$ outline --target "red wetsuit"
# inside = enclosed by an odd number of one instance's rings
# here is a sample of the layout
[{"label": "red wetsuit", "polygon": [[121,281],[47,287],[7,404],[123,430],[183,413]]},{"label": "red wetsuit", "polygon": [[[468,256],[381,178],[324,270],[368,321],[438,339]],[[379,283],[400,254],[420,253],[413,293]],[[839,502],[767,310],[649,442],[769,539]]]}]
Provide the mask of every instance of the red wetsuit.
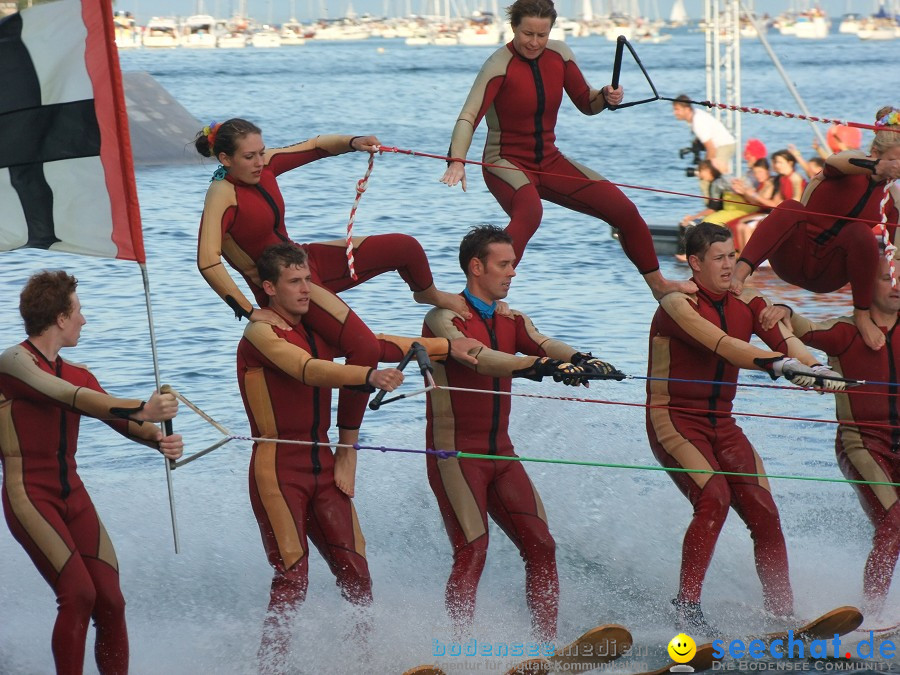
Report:
[{"label": "red wetsuit", "polygon": [[[779,326],[765,332],[757,320],[767,301],[753,291],[746,291],[738,298],[729,293],[715,294],[698,285],[699,292],[695,297],[674,293],[663,297],[651,323],[648,373],[650,377],[735,383],[741,368],[756,368],[753,358],[772,358],[782,354],[761,350],[747,343],[754,332],[775,351],[802,350],[802,345]],[[793,605],[785,543],[777,510],[766,479],[760,478],[672,472],[668,474],[694,507],[693,516],[684,538],[679,599],[688,602],[699,602],[704,578],[730,505],[736,510],[751,532],[757,569],[763,586],[766,607],[779,614],[789,614]],[[662,466],[764,474],[763,462],[731,415],[735,386],[694,382],[650,381],[648,387],[647,431],[653,453]]]},{"label": "red wetsuit", "polygon": [[[244,184],[227,175],[225,180],[212,182],[208,191],[200,228],[198,248],[198,266],[205,279],[239,316],[248,316],[253,306],[238,288],[222,265],[222,257],[239,272],[252,290],[260,307],[267,307],[268,301],[256,273],[255,262],[268,246],[289,241],[285,221],[285,206],[276,178],[279,174],[322,158],[349,151],[349,137],[323,136],[296,145],[270,151],[258,185]],[[301,245],[307,251],[313,280],[309,311],[303,321],[347,356],[347,363],[371,367],[377,364],[379,349],[374,335],[352,310],[334,293],[351,288],[388,270],[397,270],[413,291],[423,291],[434,283],[424,250],[414,238],[400,233],[354,238],[355,269],[359,279],[353,280],[349,275],[344,240]],[[368,395],[358,391],[341,391],[337,425],[346,428],[359,428],[364,414]]]},{"label": "red wetsuit", "polygon": [[[536,634],[545,639],[555,639],[559,589],[555,557],[555,542],[550,533],[541,499],[520,462],[448,458],[442,460],[431,454],[426,458],[429,482],[436,497],[453,549],[453,566],[446,590],[446,607],[459,633],[467,632],[473,621],[477,588],[486,558],[488,543],[488,514],[503,530],[520,550],[526,568],[526,596]],[[576,350],[537,332],[528,316],[515,311],[511,317],[495,315],[490,319],[481,318],[476,308],[470,306],[474,318],[467,321],[446,310],[431,310],[426,317],[422,335],[452,338],[470,336],[491,347],[477,353],[478,365],[473,367],[451,360],[435,366],[435,382],[439,385],[509,393],[513,372],[531,366],[538,355],[569,361]],[[509,396],[437,390],[428,397],[426,439],[429,448],[516,457],[508,431],[511,400]],[[519,352],[532,356],[514,356]]]},{"label": "red wetsuit", "polygon": [[[885,181],[872,181],[869,174],[844,174],[830,164],[826,164],[825,169],[810,182],[799,201],[787,199],[776,207],[757,227],[741,254],[741,259],[754,269],[767,258],[780,278],[792,284],[817,293],[833,292],[850,281],[854,305],[858,309],[868,309],[872,299],[872,270],[877,267],[878,245],[872,229],[873,223],[881,220],[880,204],[884,196]],[[898,219],[898,208],[890,197],[886,209],[890,237],[893,241]]]},{"label": "red wetsuit", "polygon": [[76,453],[81,415],[100,418],[125,436],[157,448],[155,425],[130,422],[122,416],[139,409],[142,401],[113,398],[105,393],[88,369],[58,357],[51,363],[28,340],[0,355],[0,457],[3,469],[2,499],[6,520],[11,532],[57,595],[58,612],[52,636],[52,647],[57,673],[82,674],[88,624],[93,617],[96,628],[95,656],[100,673],[127,673],[129,655],[124,602],[119,583],[118,562],[110,539],[77,472]]},{"label": "red wetsuit", "polygon": [[[272,626],[285,609],[297,607],[305,598],[308,581],[307,535],[328,563],[345,600],[358,605],[369,605],[372,599],[371,582],[365,556],[365,544],[351,499],[336,487],[333,474],[334,458],[330,446],[299,446],[257,441],[251,458],[249,480],[250,498],[270,564],[274,567],[267,623]],[[331,388],[364,387],[371,369],[363,366],[334,364],[331,359],[339,353],[308,327],[300,323],[292,330],[283,330],[262,322],[248,323],[237,350],[237,374],[244,405],[255,437],[328,443],[331,408]],[[378,336],[379,360],[399,361],[413,340],[389,336]],[[419,340],[434,359],[447,358],[449,344],[446,340]]]},{"label": "red wetsuit", "polygon": [[[900,482],[900,401],[900,387],[896,385],[869,385],[835,394],[837,419],[896,426],[892,429],[848,424],[839,425],[836,437],[836,450],[839,467],[848,479],[881,482]],[[847,317],[815,324],[795,314],[791,319],[795,332],[806,344],[827,352],[831,369],[849,378],[877,382],[898,382],[898,368],[900,364],[900,332],[897,322],[886,332],[886,347],[875,352],[865,345],[852,319]],[[852,484],[864,509],[875,528],[873,546],[864,570],[864,592],[867,598],[882,602],[888,592],[900,549],[900,491],[893,486]]]},{"label": "red wetsuit", "polygon": [[[487,186],[510,218],[507,230],[513,238],[517,261],[521,261],[526,245],[540,224],[543,210],[541,198],[600,219],[618,228],[623,250],[643,275],[659,268],[648,227],[635,206],[618,188],[590,169],[566,158],[555,146],[555,128],[564,90],[582,113],[592,115],[601,112],[606,105],[602,93],[589,87],[566,43],[550,40],[540,56],[532,60],[521,57],[510,43],[497,50],[483,65],[467,98],[453,132],[449,152],[449,157],[465,159],[476,127],[484,116],[488,131],[483,157],[485,162],[513,168],[507,169],[483,167],[483,173]],[[528,171],[540,171],[558,175],[533,174]]]}]

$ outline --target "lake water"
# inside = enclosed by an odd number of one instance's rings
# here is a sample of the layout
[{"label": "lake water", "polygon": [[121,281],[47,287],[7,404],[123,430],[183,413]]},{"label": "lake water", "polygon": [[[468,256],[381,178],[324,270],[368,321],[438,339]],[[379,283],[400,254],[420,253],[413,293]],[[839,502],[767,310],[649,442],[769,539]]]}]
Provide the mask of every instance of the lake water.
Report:
[{"label": "lake water", "polygon": [[[117,548],[128,607],[133,673],[255,673],[255,656],[271,578],[247,496],[248,443],[234,441],[174,474],[182,553],[173,554],[163,467],[157,456],[87,419],[80,438],[80,471]],[[459,108],[489,48],[411,48],[395,42],[373,41],[270,50],[122,52],[123,70],[146,70],[203,122],[242,115],[259,123],[269,146],[285,145],[319,133],[377,134],[383,143],[430,153],[444,153]],[[662,472],[530,464],[528,470],[544,501],[557,544],[561,592],[559,639],[568,640],[598,623],[617,622],[629,627],[640,650],[622,665],[622,672],[649,670],[665,663],[664,646],[674,634],[669,601],[676,592],[682,536],[692,509]],[[348,641],[349,614],[319,553],[312,553],[309,597],[298,618],[292,670],[313,673],[389,673],[432,661],[432,640],[450,638],[442,596],[452,557],[420,456],[362,452],[355,500],[367,542],[375,596],[375,631],[367,654]],[[137,173],[163,378],[237,435],[249,433],[234,375],[234,351],[243,327],[203,281],[195,267],[196,234],[203,197],[213,167],[199,161],[178,167],[140,168]],[[510,304],[529,313],[541,331],[600,354],[628,374],[645,374],[647,330],[656,304],[604,224],[549,204],[509,295]],[[0,272],[0,345],[23,339],[16,303],[23,280],[41,267],[64,267],[78,276],[86,323],[81,346],[64,355],[89,365],[111,393],[147,397],[153,381],[140,272],[133,264],[28,250],[5,254]],[[421,239],[441,288],[462,289],[463,279],[455,259],[459,240],[472,224],[507,221],[473,167],[466,194],[438,183],[445,164],[437,160],[385,154],[379,158],[357,216],[356,234],[404,231]],[[858,604],[871,529],[848,485],[777,480],[772,484],[784,523],[799,616],[814,616],[840,604]],[[564,103],[557,130],[560,149],[619,183],[697,193],[676,152],[690,142],[689,128],[672,117],[670,103],[658,102],[588,118]],[[897,104],[896,46],[837,34],[822,42],[804,42],[773,35],[771,41],[813,114],[870,123],[881,104]],[[579,459],[624,464],[655,464],[646,441],[643,408],[520,398],[514,402],[512,434],[521,456]],[[51,673],[50,635],[55,615],[53,595],[4,527],[0,535],[0,672]],[[341,238],[366,158],[358,153],[315,163],[282,177],[289,231],[298,242]],[[722,534],[704,589],[706,616],[738,636],[763,627],[751,609],[762,605],[749,537],[733,513]],[[522,562],[510,541],[495,527],[478,599],[476,636],[492,644],[528,641],[530,619],[524,602]],[[742,424],[772,473],[837,478],[831,424],[752,419]],[[666,44],[637,47],[661,95],[705,98],[703,34],[679,32]],[[389,274],[342,295],[375,331],[416,335],[426,309],[414,304],[398,276]],[[368,413],[362,439],[369,444],[411,448],[424,447],[424,405],[420,397]],[[748,40],[743,46],[743,97],[745,105],[799,111],[761,47]],[[742,389],[734,410],[833,419],[832,399],[798,391]],[[805,122],[747,115],[743,138],[760,137],[772,152],[792,141],[811,155],[812,132]],[[843,314],[851,307],[846,292],[822,298],[791,289],[761,272],[764,290],[818,318]],[[700,208],[696,199],[628,189],[649,223],[671,223]],[[571,42],[583,70],[596,87],[608,82],[615,44],[594,37]],[[219,432],[186,410],[175,422],[192,452],[219,440]],[[594,384],[589,395],[614,402],[643,402],[642,381]],[[646,88],[632,67],[621,78],[629,98],[644,97]],[[567,396],[559,385],[516,382],[515,390]],[[687,268],[662,260],[665,276],[687,276]],[[484,131],[482,124],[469,157],[478,160]]]}]

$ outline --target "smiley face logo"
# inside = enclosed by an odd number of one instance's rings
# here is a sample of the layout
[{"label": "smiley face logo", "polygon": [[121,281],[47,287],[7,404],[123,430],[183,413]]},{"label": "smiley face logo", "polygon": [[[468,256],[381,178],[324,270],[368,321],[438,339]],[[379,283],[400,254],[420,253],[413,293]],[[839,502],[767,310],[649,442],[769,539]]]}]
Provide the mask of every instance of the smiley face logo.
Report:
[{"label": "smiley face logo", "polygon": [[668,644],[667,650],[672,660],[679,664],[686,664],[696,655],[696,643],[688,634],[680,633],[673,638]]}]

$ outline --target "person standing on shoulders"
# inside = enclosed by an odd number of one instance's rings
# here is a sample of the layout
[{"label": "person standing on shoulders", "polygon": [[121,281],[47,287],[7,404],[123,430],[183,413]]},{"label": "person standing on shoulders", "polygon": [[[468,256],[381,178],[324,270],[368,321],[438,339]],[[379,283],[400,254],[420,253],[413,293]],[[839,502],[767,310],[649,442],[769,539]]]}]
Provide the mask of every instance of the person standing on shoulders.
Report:
[{"label": "person standing on shoulders", "polygon": [[21,292],[19,307],[28,339],[0,354],[0,455],[3,476],[2,497],[5,517],[11,533],[55,592],[58,607],[51,642],[57,674],[79,675],[83,672],[87,631],[92,618],[96,628],[95,659],[100,673],[128,673],[129,651],[124,599],[120,588],[118,563],[113,546],[78,472],[75,458],[82,415],[99,419],[127,438],[160,451],[169,461],[180,458],[184,449],[179,434],[166,435],[152,423],[170,420],[176,416],[178,403],[173,394],[154,392],[146,401],[109,396],[86,367],[61,358],[60,350],[76,346],[86,321],[76,292],[77,280],[63,270],[33,274]]},{"label": "person standing on shoulders", "polygon": [[[470,231],[460,243],[460,264],[467,277],[463,295],[474,317],[467,320],[447,310],[431,310],[426,316],[422,335],[453,339],[466,336],[481,341],[485,346],[476,352],[478,364],[449,361],[435,366],[435,382],[451,389],[433,389],[427,401],[426,447],[447,451],[460,451],[509,457],[516,457],[509,431],[511,381],[515,376],[540,381],[546,376],[574,387],[592,378],[624,379],[624,375],[605,362],[539,333],[526,315],[512,309],[508,316],[496,313],[497,303],[507,296],[515,271],[516,254],[509,231],[485,224]],[[458,637],[470,633],[474,619],[476,591],[486,559],[488,544],[488,514],[514,542],[525,562],[526,596],[536,639],[553,640],[556,636],[559,588],[554,543],[541,499],[520,461],[440,458],[430,453],[426,459],[429,482],[435,494],[453,550],[453,564],[445,595],[447,609]]]},{"label": "person standing on shoulders", "polygon": [[900,216],[900,190],[893,182],[900,177],[900,110],[884,107],[876,115],[876,131],[869,156],[852,150],[829,156],[824,169],[807,186],[800,200],[788,199],[782,202],[759,224],[741,254],[732,278],[732,292],[740,293],[746,280],[764,260],[769,260],[773,270],[784,281],[816,293],[834,292],[850,282],[854,308],[854,320],[866,344],[875,351],[885,345],[885,335],[870,319],[873,288],[870,276],[878,263],[878,241],[872,227],[884,221],[889,240],[894,240]]},{"label": "person standing on shoulders", "polygon": [[[202,156],[217,158],[221,165],[211,180],[206,195],[198,239],[197,263],[202,276],[240,319],[273,322],[285,328],[279,316],[267,309],[268,296],[261,288],[254,263],[268,245],[291,241],[288,235],[285,204],[276,178],[284,173],[318,160],[352,152],[376,152],[381,142],[374,136],[323,135],[282,148],[266,148],[260,128],[245,119],[233,118],[221,123],[213,123],[196,134],[195,147]],[[424,249],[412,236],[393,233],[353,238],[353,253],[357,278],[350,276],[345,239],[297,245],[306,249],[312,280],[309,310],[303,322],[340,349],[350,364],[373,367],[377,364],[379,346],[373,333],[335,293],[354,287],[386,271],[396,270],[408,285],[416,301],[466,312],[458,296],[436,289]],[[352,497],[355,489],[356,451],[350,447],[357,441],[368,398],[364,391],[344,389],[340,392],[337,420],[342,447],[337,451],[335,473],[338,487]],[[222,259],[239,272],[253,293],[258,306],[246,298],[222,264]]]},{"label": "person standing on shoulders", "polygon": [[[739,298],[729,292],[736,253],[729,229],[702,222],[687,231],[686,253],[698,290],[697,295],[669,294],[662,299],[650,327],[646,427],[653,454],[662,466],[682,469],[760,474],[765,473],[762,460],[730,413],[740,368],[763,370],[774,379],[782,375],[798,386],[812,386],[823,376],[836,374],[820,364],[782,324],[765,331],[760,322],[760,314],[769,305],[764,297],[748,289]],[[751,532],[757,571],[762,583],[765,608],[775,616],[792,615],[793,597],[789,578],[787,553],[778,513],[767,478],[690,472],[669,472],[669,477],[692,504],[693,515],[684,537],[679,590],[674,602],[677,628],[693,635],[715,633],[703,615],[700,605],[702,586],[720,532],[732,505]],[[773,351],[768,351],[749,344],[752,333],[760,337]],[[827,380],[824,385],[839,389],[843,383]]]},{"label": "person standing on shoulders", "polygon": [[564,42],[548,39],[557,14],[552,0],[517,0],[506,9],[514,34],[513,40],[496,51],[482,66],[453,130],[448,154],[450,161],[441,181],[451,187],[459,184],[466,190],[465,159],[477,126],[484,117],[489,128],[482,161],[495,166],[484,166],[482,171],[487,187],[510,218],[507,229],[513,241],[517,263],[521,261],[527,244],[540,226],[543,212],[542,199],[600,219],[618,229],[621,245],[656,297],[675,290],[693,292],[691,285],[663,278],[649,230],[634,204],[614,185],[598,173],[564,156],[555,145],[555,128],[564,90],[581,113],[592,116],[623,102],[623,88],[592,89],[583,76],[569,47]]}]

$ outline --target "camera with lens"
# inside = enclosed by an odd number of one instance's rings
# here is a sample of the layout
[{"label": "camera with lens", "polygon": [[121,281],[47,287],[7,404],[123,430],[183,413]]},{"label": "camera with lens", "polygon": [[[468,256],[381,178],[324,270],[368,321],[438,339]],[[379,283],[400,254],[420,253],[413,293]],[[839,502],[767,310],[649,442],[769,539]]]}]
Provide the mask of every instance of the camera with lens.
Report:
[{"label": "camera with lens", "polygon": [[689,177],[695,177],[697,174],[697,165],[700,161],[700,154],[705,150],[704,146],[698,139],[694,138],[691,145],[692,146],[681,148],[678,152],[680,160],[692,155],[691,162],[692,166],[685,167],[685,174]]}]

